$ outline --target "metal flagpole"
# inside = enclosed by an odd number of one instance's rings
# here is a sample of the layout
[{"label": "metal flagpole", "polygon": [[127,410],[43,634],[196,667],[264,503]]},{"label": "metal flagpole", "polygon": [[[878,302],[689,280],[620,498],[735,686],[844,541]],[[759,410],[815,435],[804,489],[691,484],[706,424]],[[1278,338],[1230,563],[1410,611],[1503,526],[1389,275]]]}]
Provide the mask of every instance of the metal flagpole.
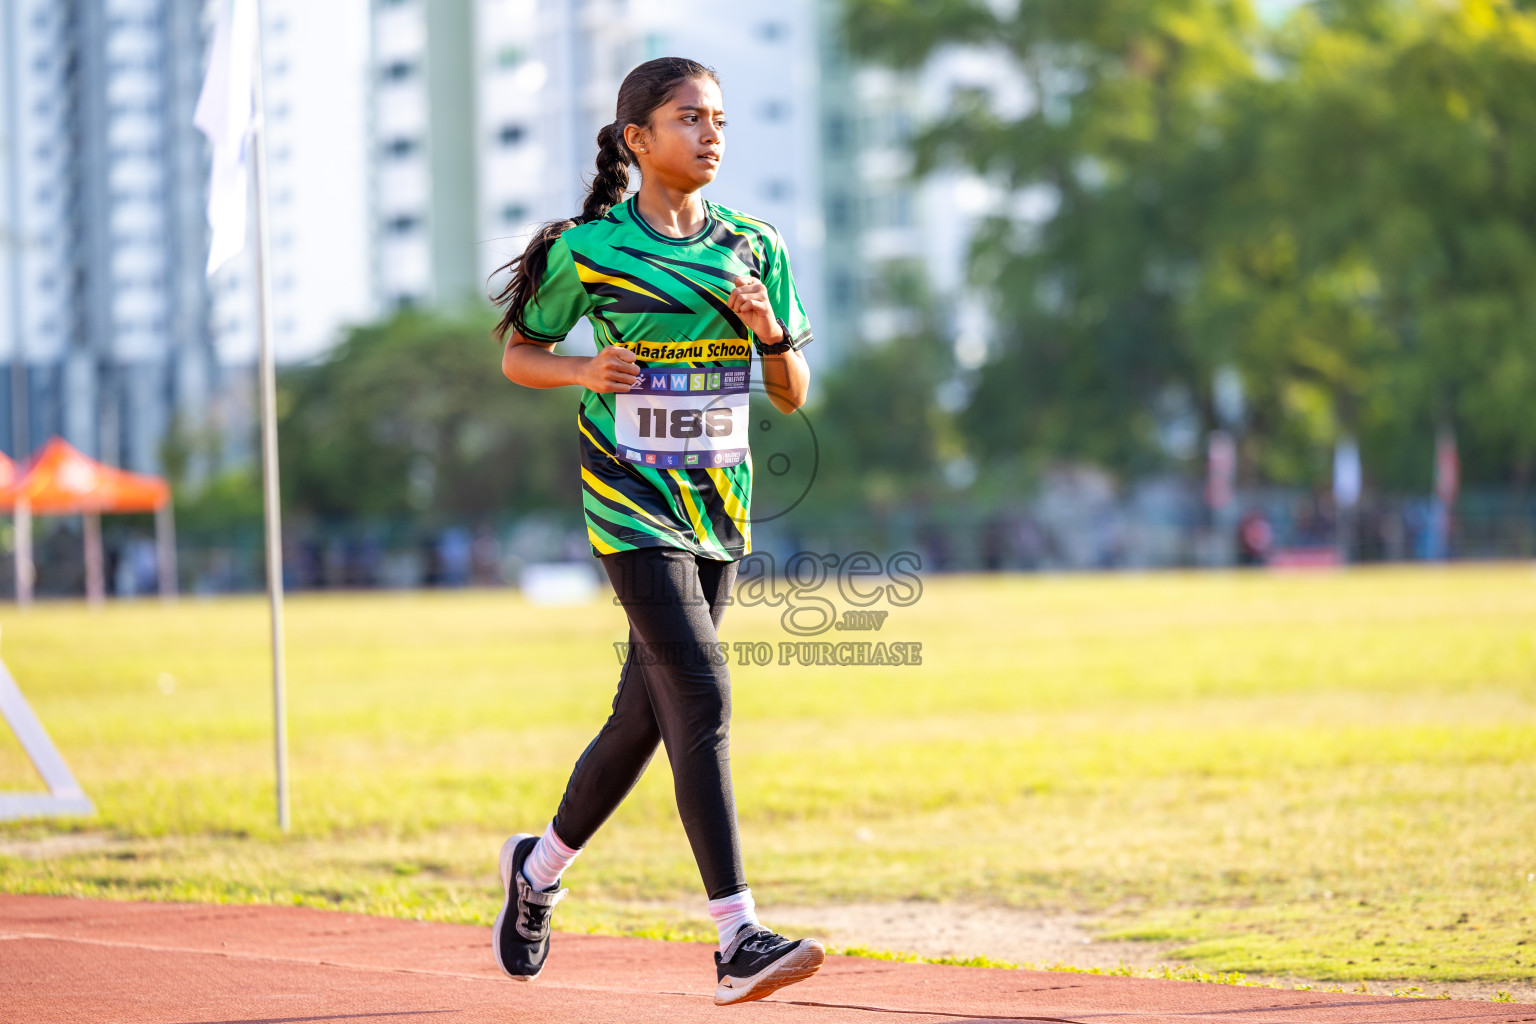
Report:
[{"label": "metal flagpole", "polygon": [[273,348],[272,296],[270,280],[270,242],[266,184],[267,171],[265,139],[261,0],[251,0],[255,9],[255,54],[252,72],[253,94],[253,119],[251,135],[256,199],[256,264],[259,335],[259,364],[266,562],[270,611],[275,733],[276,791],[278,826],[286,833],[290,828],[284,646],[282,553],[275,402],[275,360]]}]

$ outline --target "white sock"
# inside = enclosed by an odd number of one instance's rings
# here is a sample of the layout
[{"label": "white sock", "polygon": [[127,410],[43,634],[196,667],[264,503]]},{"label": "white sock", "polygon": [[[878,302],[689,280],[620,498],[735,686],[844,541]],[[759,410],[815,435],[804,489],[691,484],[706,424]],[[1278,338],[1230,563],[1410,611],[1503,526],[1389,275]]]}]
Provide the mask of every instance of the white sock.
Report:
[{"label": "white sock", "polygon": [[719,899],[708,901],[707,906],[710,915],[717,927],[719,950],[724,953],[740,928],[746,924],[762,927],[755,914],[755,903],[749,888],[739,893]]},{"label": "white sock", "polygon": [[529,883],[535,890],[545,890],[553,888],[559,881],[562,874],[582,851],[569,847],[557,835],[551,821],[522,866],[522,872]]}]

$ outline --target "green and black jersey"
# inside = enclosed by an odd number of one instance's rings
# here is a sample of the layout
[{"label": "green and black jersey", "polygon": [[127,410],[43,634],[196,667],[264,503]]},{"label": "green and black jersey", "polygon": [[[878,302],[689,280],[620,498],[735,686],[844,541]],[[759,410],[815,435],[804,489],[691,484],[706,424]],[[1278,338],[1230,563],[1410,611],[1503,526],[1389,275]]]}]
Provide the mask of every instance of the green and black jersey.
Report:
[{"label": "green and black jersey", "polygon": [[725,561],[750,552],[751,458],[747,439],[752,347],[748,329],[726,304],[737,276],[755,276],[765,284],[775,316],[783,320],[797,350],[812,339],[781,237],[771,225],[706,201],[706,224],[692,237],[671,239],[644,222],[631,198],[613,207],[605,217],[567,229],[552,247],[536,300],[524,310],[527,338],[544,342],[561,341],[583,315],[591,322],[597,346],[620,345],[633,351],[643,372],[634,390],[624,393],[583,392],[579,413],[584,512],[591,546],[596,554],[667,545]]}]

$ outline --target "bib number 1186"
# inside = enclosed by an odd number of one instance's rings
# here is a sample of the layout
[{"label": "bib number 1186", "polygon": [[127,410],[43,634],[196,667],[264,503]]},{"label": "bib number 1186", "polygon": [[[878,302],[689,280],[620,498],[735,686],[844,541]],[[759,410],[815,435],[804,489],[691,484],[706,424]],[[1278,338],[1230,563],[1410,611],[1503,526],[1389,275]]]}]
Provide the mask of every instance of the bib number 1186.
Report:
[{"label": "bib number 1186", "polygon": [[689,408],[677,408],[669,409],[641,406],[638,410],[638,436],[642,438],[670,438],[727,437],[734,432],[733,408],[720,406],[705,409]]}]

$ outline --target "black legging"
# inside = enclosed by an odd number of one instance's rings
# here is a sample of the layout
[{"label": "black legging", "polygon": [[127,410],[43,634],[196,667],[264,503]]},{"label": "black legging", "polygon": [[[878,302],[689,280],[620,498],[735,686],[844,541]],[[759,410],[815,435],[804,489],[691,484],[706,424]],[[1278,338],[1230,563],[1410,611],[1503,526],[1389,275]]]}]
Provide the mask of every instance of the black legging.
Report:
[{"label": "black legging", "polygon": [[601,560],[630,621],[629,644],[611,714],[576,763],[553,823],[556,833],[568,846],[582,848],[638,782],[660,741],[664,740],[674,777],[676,803],[710,900],[745,891],[729,762],[730,683],[728,669],[718,649],[717,630],[736,575],[737,562],[707,559],[678,548],[652,547],[602,556]]}]

